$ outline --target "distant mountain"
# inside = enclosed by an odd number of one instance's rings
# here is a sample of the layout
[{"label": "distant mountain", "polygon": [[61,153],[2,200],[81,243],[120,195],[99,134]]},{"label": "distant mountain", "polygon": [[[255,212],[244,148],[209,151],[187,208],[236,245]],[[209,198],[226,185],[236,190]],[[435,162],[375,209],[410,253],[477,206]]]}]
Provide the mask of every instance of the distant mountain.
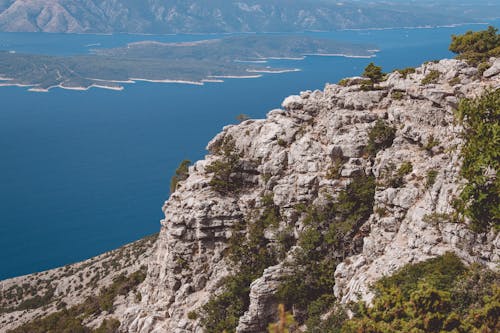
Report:
[{"label": "distant mountain", "polygon": [[500,4],[486,0],[468,1],[464,0],[451,3],[447,0],[435,1],[359,0],[355,1],[309,0],[236,0],[232,1],[216,0],[30,0],[0,0],[0,31],[8,31],[84,33],[106,33],[117,32],[140,33],[193,33],[327,30],[350,28],[377,28],[451,24],[477,21],[500,11]]}]

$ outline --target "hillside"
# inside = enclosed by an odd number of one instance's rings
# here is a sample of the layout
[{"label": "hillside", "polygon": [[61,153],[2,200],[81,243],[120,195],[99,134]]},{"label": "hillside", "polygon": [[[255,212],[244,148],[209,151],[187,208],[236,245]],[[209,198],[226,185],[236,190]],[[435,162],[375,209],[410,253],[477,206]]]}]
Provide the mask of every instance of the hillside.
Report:
[{"label": "hillside", "polygon": [[150,0],[146,1],[129,0],[0,0],[0,31],[25,32],[106,33],[195,33],[301,31],[308,30],[327,30],[357,28],[381,28],[455,24],[483,21],[500,11],[500,5],[486,0],[473,1],[461,0],[450,5],[449,1],[368,1],[364,0],[350,1],[302,0],[298,1],[278,0],[266,1],[256,0],[234,1],[193,0],[183,1]]},{"label": "hillside", "polygon": [[[500,258],[500,239],[497,219],[486,210],[487,202],[482,202],[484,216],[472,216],[457,205],[465,183],[464,153],[473,142],[465,135],[472,125],[463,121],[468,105],[487,105],[494,130],[482,145],[484,154],[498,151],[498,121],[500,77],[500,58],[491,58],[484,73],[460,60],[443,60],[379,76],[375,67],[365,74],[372,78],[348,78],[337,84],[327,84],[323,91],[308,91],[284,99],[283,108],[270,111],[266,119],[245,121],[238,125],[228,126],[208,144],[209,155],[189,168],[189,177],[180,180],[174,192],[164,206],[165,218],[154,248],[133,262],[137,265],[147,264],[147,274],[138,280],[137,276],[115,280],[117,284],[101,291],[99,297],[57,306],[54,300],[64,299],[66,292],[56,285],[52,285],[48,312],[64,309],[43,320],[12,332],[44,332],[45,327],[76,327],[85,332],[165,332],[220,332],[224,329],[239,332],[265,332],[269,323],[277,320],[278,302],[294,309],[294,317],[302,331],[324,328],[322,321],[343,317],[330,311],[360,299],[379,304],[371,284],[404,268],[394,279],[408,282],[430,273],[430,285],[458,286],[475,280],[454,281],[466,271],[465,265],[478,264],[487,278],[471,306],[499,306],[480,300],[499,296],[493,287],[498,284],[497,264]],[[3,332],[35,317],[40,312],[36,305],[15,312],[3,306],[0,318]],[[478,180],[491,192],[491,184],[498,184],[498,164],[478,171],[488,176]],[[2,282],[2,305],[8,300],[7,286],[22,286],[36,277],[32,275]],[[461,104],[460,100],[480,96],[489,90],[490,97],[478,103]],[[435,282],[435,265],[449,264]],[[85,295],[96,295],[97,286],[84,285]],[[496,328],[499,322],[471,316],[484,319],[478,324]],[[355,329],[371,322],[349,323]],[[498,163],[488,161],[487,155],[481,155],[482,163]],[[415,269],[405,264],[425,263]],[[446,299],[445,291],[436,292],[439,297]],[[463,324],[454,316],[456,325]],[[392,280],[384,283],[389,288]],[[498,196],[493,194],[493,204]]]}]

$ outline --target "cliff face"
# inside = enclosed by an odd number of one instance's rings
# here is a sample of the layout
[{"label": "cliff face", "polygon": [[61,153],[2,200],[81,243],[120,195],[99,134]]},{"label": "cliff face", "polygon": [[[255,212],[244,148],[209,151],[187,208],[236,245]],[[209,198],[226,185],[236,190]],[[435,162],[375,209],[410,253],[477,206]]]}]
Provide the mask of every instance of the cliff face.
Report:
[{"label": "cliff face", "polygon": [[[369,289],[371,283],[408,263],[418,262],[452,250],[467,263],[480,262],[493,269],[500,258],[500,236],[493,231],[481,234],[472,233],[465,224],[453,222],[447,217],[453,211],[452,203],[464,181],[459,177],[462,127],[455,121],[454,113],[460,98],[477,96],[489,87],[497,90],[500,86],[500,61],[492,59],[493,66],[480,77],[476,69],[458,60],[442,60],[436,63],[427,63],[404,76],[398,72],[391,73],[376,91],[363,89],[359,78],[344,80],[344,86],[328,84],[323,91],[309,91],[284,99],[282,110],[272,110],[264,120],[248,120],[238,125],[228,126],[208,144],[209,155],[189,168],[189,176],[163,206],[165,214],[155,254],[149,264],[148,276],[140,288],[142,303],[130,305],[121,319],[123,330],[133,332],[203,332],[199,318],[187,314],[197,310],[213,296],[224,290],[224,279],[235,269],[227,257],[227,250],[236,225],[244,221],[252,221],[252,216],[266,205],[264,197],[279,209],[280,225],[266,228],[264,235],[271,247],[278,242],[280,232],[289,232],[296,240],[304,229],[304,214],[296,208],[300,205],[313,206],[335,196],[350,183],[364,175],[374,175],[376,183],[373,211],[367,220],[353,230],[342,248],[330,249],[343,261],[336,268],[334,294],[344,303],[360,297],[369,301],[372,296]],[[277,301],[274,295],[286,268],[282,262],[270,267],[251,285],[249,310],[240,318],[237,332],[263,332],[268,321],[273,318]],[[238,182],[239,191],[215,191],[212,180],[214,162],[223,160],[224,145],[232,141],[239,158],[240,169],[229,177],[230,182]],[[370,132],[380,118],[395,129],[394,139],[389,146],[372,156],[366,153]],[[403,165],[410,166],[407,171],[394,178]]]},{"label": "cliff face", "polygon": [[[94,328],[99,327],[104,319],[119,319],[121,332],[160,333],[205,332],[199,309],[228,288],[226,278],[243,269],[257,274],[250,287],[249,304],[237,319],[237,332],[265,332],[267,323],[275,319],[278,288],[293,270],[287,263],[293,262],[304,243],[299,241],[319,217],[307,214],[311,209],[339,199],[356,183],[373,182],[368,205],[336,244],[325,249],[337,264],[326,274],[334,278],[334,287],[327,291],[344,303],[358,299],[371,300],[370,284],[408,263],[415,263],[452,251],[466,263],[479,262],[495,270],[500,257],[500,236],[492,230],[481,234],[472,233],[464,223],[453,222],[452,203],[464,182],[459,175],[461,167],[462,129],[454,115],[459,99],[478,96],[487,89],[500,89],[500,59],[491,59],[491,67],[480,76],[477,69],[457,60],[443,60],[400,73],[395,71],[373,89],[361,77],[343,80],[342,85],[328,84],[323,91],[308,91],[285,99],[281,109],[269,112],[266,119],[245,121],[238,125],[228,126],[208,144],[209,155],[189,168],[189,177],[178,184],[177,189],[163,207],[165,217],[157,240],[149,239],[86,262],[47,272],[4,281],[0,284],[2,332],[65,307],[87,302],[79,308],[83,325]],[[263,265],[258,261],[234,262],[235,249],[246,247],[251,238],[267,253],[279,253],[263,267],[255,269],[244,265]],[[148,265],[147,277],[125,285],[117,276],[137,271],[144,264]],[[373,133],[378,127],[381,133],[389,134],[390,140],[381,140]],[[100,287],[111,286],[97,298],[92,298]],[[33,299],[25,296],[29,292],[40,297]],[[342,224],[342,218],[335,217],[332,222]],[[281,246],[285,237],[289,246]],[[267,212],[264,221],[258,217]],[[35,299],[41,306],[33,306]]]}]

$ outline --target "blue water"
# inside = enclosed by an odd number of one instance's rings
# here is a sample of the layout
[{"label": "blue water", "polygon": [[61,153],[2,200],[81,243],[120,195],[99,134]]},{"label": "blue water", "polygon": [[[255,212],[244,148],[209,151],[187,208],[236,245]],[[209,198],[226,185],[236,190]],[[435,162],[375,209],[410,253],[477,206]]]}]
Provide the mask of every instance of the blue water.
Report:
[{"label": "blue water", "polygon": [[[309,57],[302,61],[274,61],[279,66],[301,67],[304,71],[277,75],[267,75],[260,79],[228,80],[224,83],[201,86],[144,83],[127,85],[122,92],[94,89],[84,92],[53,90],[48,93],[31,93],[16,87],[0,88],[0,279],[52,268],[88,258],[158,231],[162,205],[169,193],[169,180],[179,162],[184,159],[198,160],[204,156],[206,143],[227,124],[235,122],[235,116],[244,113],[256,118],[263,118],[267,111],[279,106],[285,96],[304,90],[322,89],[326,82],[336,82],[342,77],[356,75],[372,60],[324,57]],[[381,51],[374,60],[386,70],[418,65],[424,61],[453,56],[447,50],[451,34],[461,33],[469,29],[478,30],[485,27],[476,25],[452,28],[426,29],[402,29],[375,31],[348,31],[310,34],[322,37],[376,44]],[[0,49],[63,55],[85,53],[97,43],[102,47],[119,46],[131,41],[150,39],[169,41],[194,40],[207,36],[67,35],[0,33]]]}]

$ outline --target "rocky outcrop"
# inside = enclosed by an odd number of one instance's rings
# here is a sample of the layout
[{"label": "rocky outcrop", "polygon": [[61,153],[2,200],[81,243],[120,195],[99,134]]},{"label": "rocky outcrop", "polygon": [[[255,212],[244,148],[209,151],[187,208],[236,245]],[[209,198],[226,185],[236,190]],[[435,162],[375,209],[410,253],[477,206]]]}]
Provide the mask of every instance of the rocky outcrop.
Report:
[{"label": "rocky outcrop", "polygon": [[[444,60],[428,63],[404,75],[398,72],[390,73],[385,81],[371,88],[358,78],[344,80],[342,85],[328,84],[323,91],[308,91],[284,99],[282,109],[270,110],[266,119],[245,121],[238,125],[228,126],[208,144],[209,155],[189,168],[189,177],[180,183],[163,208],[165,215],[155,246],[137,255],[135,265],[148,263],[147,277],[139,287],[140,300],[130,294],[115,300],[113,316],[121,321],[120,332],[169,333],[205,332],[198,312],[209,300],[225,291],[226,278],[238,271],[238,264],[228,259],[231,242],[240,230],[247,231],[255,222],[255,217],[271,203],[278,210],[279,221],[262,232],[271,251],[279,244],[280,235],[287,234],[295,241],[283,258],[266,268],[250,287],[248,310],[240,316],[236,331],[242,333],[266,332],[267,323],[275,319],[278,288],[291,269],[287,262],[292,262],[300,248],[296,242],[305,227],[304,208],[320,205],[334,198],[350,184],[370,174],[376,181],[373,211],[347,235],[343,245],[330,251],[340,262],[334,272],[335,286],[331,293],[344,303],[358,299],[371,300],[370,284],[408,263],[415,263],[451,251],[468,263],[479,262],[493,269],[500,259],[500,235],[492,231],[478,235],[469,230],[466,224],[454,221],[452,203],[463,183],[459,174],[461,166],[462,128],[455,120],[454,112],[461,98],[478,96],[486,89],[500,89],[499,60],[491,59],[491,68],[480,77],[477,69],[457,60]],[[381,120],[395,130],[393,140],[378,151],[369,152],[370,133]],[[66,277],[61,269],[50,276],[61,279],[56,292],[60,297],[76,277]],[[28,311],[29,316],[17,311],[13,320],[1,317],[10,327],[33,318],[38,312]],[[21,280],[2,282],[4,293],[12,285],[34,280],[24,276]],[[63,300],[75,304],[88,294],[71,294]],[[95,328],[109,314],[105,313],[87,324]],[[101,267],[102,257],[88,267]],[[217,165],[223,168],[216,184]],[[52,302],[47,314],[56,309],[56,304]],[[93,272],[84,269],[84,277]],[[124,269],[135,267],[129,262]],[[74,266],[80,272],[85,266]]]},{"label": "rocky outcrop", "polygon": [[[188,178],[164,205],[165,214],[155,256],[150,262],[148,276],[141,288],[142,303],[129,307],[122,321],[122,329],[131,332],[204,332],[199,319],[187,314],[197,310],[213,296],[224,290],[223,280],[235,269],[227,260],[226,253],[234,225],[250,218],[256,209],[261,208],[263,195],[271,196],[282,218],[278,230],[290,229],[296,238],[303,228],[303,218],[296,208],[298,204],[312,205],[336,194],[354,179],[364,174],[374,174],[377,184],[373,214],[353,236],[356,241],[345,260],[336,268],[334,293],[343,303],[360,298],[370,301],[369,284],[408,263],[417,262],[452,250],[468,263],[481,262],[493,268],[500,258],[500,237],[494,232],[474,234],[465,225],[451,221],[452,203],[462,183],[459,174],[460,169],[461,127],[455,122],[453,112],[461,98],[477,96],[488,87],[495,89],[500,88],[500,75],[491,72],[480,78],[476,69],[458,60],[444,60],[434,63],[427,63],[405,77],[398,72],[391,73],[376,90],[365,91],[357,80],[350,80],[347,86],[327,85],[323,91],[308,91],[285,99],[281,109],[270,111],[266,120],[248,120],[236,126],[228,126],[208,144],[208,150],[213,153],[190,167]],[[237,332],[263,332],[276,304],[275,293],[285,266],[279,264],[268,268],[251,286],[249,310],[240,318]],[[207,166],[222,158],[220,148],[229,137],[233,140],[242,165],[239,175],[242,185],[238,192],[218,194],[210,185],[213,174],[207,171]],[[379,118],[396,128],[393,144],[370,158],[365,152],[369,132]],[[389,179],[403,163],[411,164],[411,171],[395,183]],[[338,177],[331,177],[332,164],[342,160]],[[421,83],[429,74],[438,72],[438,76],[431,84]],[[276,240],[276,233],[269,229],[264,235],[272,242]]]}]

